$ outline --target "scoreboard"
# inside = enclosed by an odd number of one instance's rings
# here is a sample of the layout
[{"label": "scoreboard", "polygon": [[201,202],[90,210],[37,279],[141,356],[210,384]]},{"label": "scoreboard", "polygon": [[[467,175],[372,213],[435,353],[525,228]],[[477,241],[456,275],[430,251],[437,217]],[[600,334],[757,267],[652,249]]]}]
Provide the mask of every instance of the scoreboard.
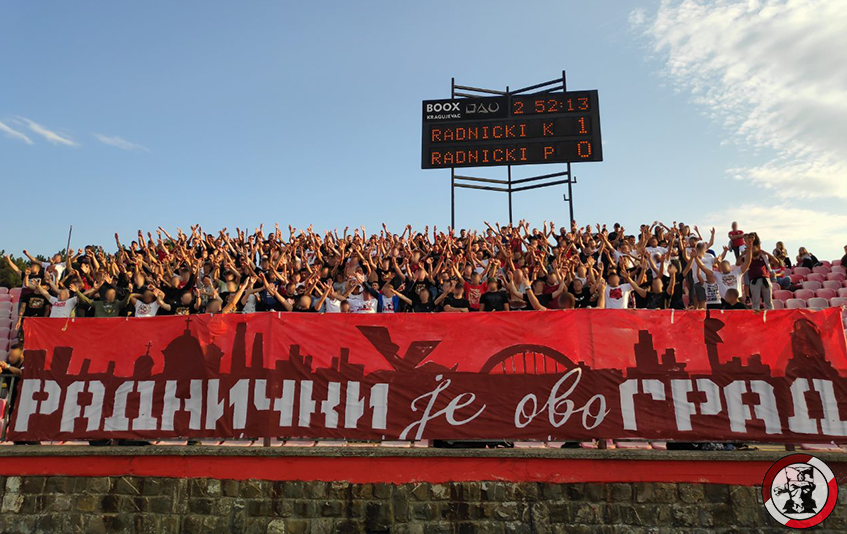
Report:
[{"label": "scoreboard", "polygon": [[435,100],[423,101],[422,169],[559,163],[587,161],[602,161],[602,149],[597,90],[572,92]]}]

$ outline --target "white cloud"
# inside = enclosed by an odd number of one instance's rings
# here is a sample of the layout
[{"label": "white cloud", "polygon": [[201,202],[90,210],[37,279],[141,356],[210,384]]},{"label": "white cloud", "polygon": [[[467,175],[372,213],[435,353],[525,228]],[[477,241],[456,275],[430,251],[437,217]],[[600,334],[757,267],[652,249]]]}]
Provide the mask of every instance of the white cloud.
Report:
[{"label": "white cloud", "polygon": [[666,62],[666,72],[680,90],[689,91],[712,119],[722,123],[730,133],[730,140],[777,154],[764,164],[729,170],[736,178],[748,180],[769,189],[782,198],[847,198],[847,74],[843,54],[847,47],[847,2],[834,0],[664,0],[652,19],[637,10],[630,14],[630,23],[650,39],[654,52]]},{"label": "white cloud", "polygon": [[79,146],[79,144],[74,141],[66,134],[60,134],[49,129],[48,128],[25,117],[17,117],[21,120],[26,123],[31,131],[41,136],[48,141],[54,144],[60,144],[73,147]]},{"label": "white cloud", "polygon": [[[793,261],[799,247],[804,246],[815,254],[821,260],[840,259],[844,253],[843,246],[847,244],[847,215],[829,213],[816,210],[792,207],[786,204],[776,205],[760,205],[751,203],[732,207],[725,210],[707,215],[707,225],[717,227],[716,250],[726,241],[726,229],[729,221],[738,221],[740,229],[749,232],[755,230],[762,240],[763,248],[770,252],[777,241],[784,241]],[[702,232],[704,226],[700,226]]]},{"label": "white cloud", "polygon": [[128,141],[118,136],[110,136],[94,133],[93,136],[101,142],[107,145],[126,150],[142,151],[149,152],[148,148],[142,145]]},{"label": "white cloud", "polygon": [[635,26],[639,26],[643,24],[646,19],[646,15],[643,9],[637,8],[630,12],[629,21],[630,25]]},{"label": "white cloud", "polygon": [[0,130],[12,138],[18,139],[24,142],[29,145],[33,145],[33,140],[23,133],[16,130],[7,125],[0,121]]}]

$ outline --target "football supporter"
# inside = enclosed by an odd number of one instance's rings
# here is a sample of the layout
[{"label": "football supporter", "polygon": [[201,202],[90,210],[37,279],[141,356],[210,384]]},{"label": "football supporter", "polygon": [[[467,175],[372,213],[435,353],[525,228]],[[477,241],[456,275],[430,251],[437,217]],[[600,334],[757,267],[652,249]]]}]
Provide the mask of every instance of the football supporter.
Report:
[{"label": "football supporter", "polygon": [[[139,234],[127,246],[115,235],[116,253],[91,246],[43,261],[33,255],[24,271],[7,256],[7,262],[25,281],[16,326],[23,331],[26,317],[146,317],[169,314],[288,312],[361,313],[510,312],[563,308],[674,309],[723,307],[728,291],[734,288],[742,305],[749,301],[753,309],[772,308],[771,287],[791,285],[783,266],[790,264],[784,245],[777,245],[774,256],[763,251],[756,233],[744,233],[733,222],[728,244],[718,258],[713,252],[715,229],[705,241],[697,227],[674,222],[669,226],[655,220],[631,235],[618,223],[609,232],[604,225],[582,226],[573,221],[568,229],[546,221],[538,229],[521,220],[517,225],[486,224],[486,232],[425,227],[417,232],[408,224],[398,235],[384,225],[378,233],[368,234],[364,227],[316,233],[312,228],[265,231],[262,225],[251,233],[242,228],[207,233],[199,225],[173,235],[163,228]],[[801,265],[818,265],[817,258],[802,247],[796,261]],[[729,249],[738,254],[736,259],[725,259]]]}]

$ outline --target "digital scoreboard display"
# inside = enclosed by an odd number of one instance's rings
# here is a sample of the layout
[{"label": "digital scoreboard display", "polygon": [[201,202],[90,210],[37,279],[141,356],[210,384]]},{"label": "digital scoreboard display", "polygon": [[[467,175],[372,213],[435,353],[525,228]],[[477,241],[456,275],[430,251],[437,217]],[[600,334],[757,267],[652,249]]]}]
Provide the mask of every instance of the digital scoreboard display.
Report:
[{"label": "digital scoreboard display", "polygon": [[423,101],[422,169],[557,163],[588,161],[602,161],[602,150],[597,90],[572,92]]}]

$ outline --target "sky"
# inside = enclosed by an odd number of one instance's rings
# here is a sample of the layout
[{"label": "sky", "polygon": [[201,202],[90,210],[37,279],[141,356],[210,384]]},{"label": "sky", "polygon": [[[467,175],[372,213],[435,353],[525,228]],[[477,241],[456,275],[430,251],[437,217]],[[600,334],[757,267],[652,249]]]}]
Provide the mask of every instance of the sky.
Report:
[{"label": "sky", "polygon": [[[421,100],[449,97],[451,76],[460,84],[491,88],[518,87],[554,79],[566,70],[569,90],[598,89],[605,161],[573,165],[575,216],[579,224],[619,222],[633,232],[641,223],[684,221],[706,231],[716,225],[719,245],[735,219],[744,231],[758,231],[768,249],[782,239],[793,255],[803,245],[823,259],[841,258],[847,233],[847,2],[824,0],[657,0],[634,2],[516,1],[342,2],[222,1],[76,2],[6,0],[0,10],[0,250],[49,254],[63,248],[73,224],[72,247],[98,243],[113,251],[115,231],[127,242],[140,230],[188,228],[199,223],[207,231],[314,225],[315,231],[364,225],[370,233],[384,223],[398,234],[406,224],[444,228],[450,224],[449,170],[420,170]],[[513,215],[539,228],[545,220],[567,225],[566,187],[562,186],[515,194]],[[503,193],[457,190],[456,227],[484,229],[484,222],[508,222],[507,199]],[[514,167],[513,179],[562,170],[563,166]],[[484,168],[467,174],[505,179],[506,168]]]}]

